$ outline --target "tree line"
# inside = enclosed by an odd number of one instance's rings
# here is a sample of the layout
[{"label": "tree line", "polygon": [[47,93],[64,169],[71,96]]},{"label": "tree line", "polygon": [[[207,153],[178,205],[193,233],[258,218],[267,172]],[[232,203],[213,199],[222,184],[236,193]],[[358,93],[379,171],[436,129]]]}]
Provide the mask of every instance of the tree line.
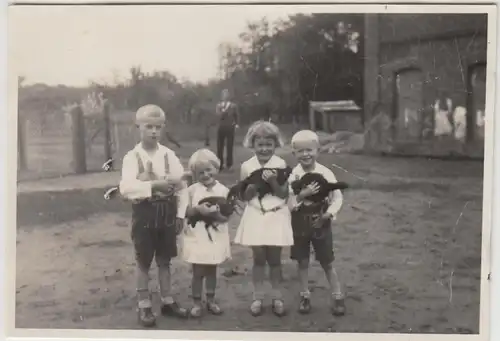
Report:
[{"label": "tree line", "polygon": [[[144,72],[139,65],[132,67],[126,80],[109,84],[92,83],[90,87],[93,92],[100,93],[117,109],[135,110],[142,105],[149,103],[160,105],[167,113],[170,120],[179,122],[198,123],[211,118],[222,89],[228,88],[234,99],[240,106],[244,119],[271,118],[281,122],[300,121],[307,116],[308,101],[354,100],[358,106],[363,106],[363,14],[299,14],[271,23],[265,18],[247,24],[236,43],[221,43],[219,47],[219,77],[202,84],[179,79],[168,71]],[[62,86],[45,88],[39,84],[20,87],[20,104],[38,106],[44,101],[51,101],[43,107],[50,109],[75,100],[84,90]]]}]

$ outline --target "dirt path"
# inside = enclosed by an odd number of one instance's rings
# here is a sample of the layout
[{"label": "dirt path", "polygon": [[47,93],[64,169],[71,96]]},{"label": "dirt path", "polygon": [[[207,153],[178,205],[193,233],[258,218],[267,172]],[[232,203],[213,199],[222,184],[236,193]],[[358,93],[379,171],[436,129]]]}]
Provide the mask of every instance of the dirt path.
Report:
[{"label": "dirt path", "polygon": [[[339,179],[365,183],[365,188],[346,193],[344,207],[335,227],[336,266],[344,284],[347,295],[348,314],[341,318],[332,318],[323,302],[327,294],[326,282],[317,264],[312,268],[310,282],[313,293],[313,312],[305,317],[297,313],[297,290],[295,266],[289,259],[287,249],[283,258],[286,301],[291,310],[287,317],[279,319],[270,314],[255,319],[248,312],[251,296],[251,255],[248,249],[233,244],[233,259],[220,267],[219,298],[227,313],[221,317],[207,316],[200,320],[180,321],[159,318],[160,329],[292,331],[329,332],[385,332],[478,333],[481,240],[482,168],[479,163],[460,163],[460,168],[454,162],[371,158],[352,156],[324,156],[322,162],[334,162],[347,171],[336,170]],[[47,195],[22,195],[17,199],[20,206],[17,248],[16,328],[66,328],[121,329],[136,328],[133,270],[134,262],[129,235],[129,213],[125,204],[118,202],[104,202],[100,190],[91,190],[84,193],[78,191]],[[174,261],[174,284],[180,301],[190,305],[190,272],[188,266],[180,261]],[[236,177],[227,173],[224,177],[228,182]],[[237,216],[232,220],[233,234],[238,220]]]}]

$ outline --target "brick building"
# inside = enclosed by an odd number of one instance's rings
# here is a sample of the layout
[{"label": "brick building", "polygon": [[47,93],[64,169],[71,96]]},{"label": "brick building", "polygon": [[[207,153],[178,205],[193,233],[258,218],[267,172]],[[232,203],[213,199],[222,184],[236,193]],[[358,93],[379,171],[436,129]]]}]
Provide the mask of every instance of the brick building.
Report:
[{"label": "brick building", "polygon": [[402,154],[443,156],[456,154],[474,157],[484,157],[484,122],[486,79],[487,14],[367,14],[365,18],[365,87],[364,91],[365,113],[365,127],[368,131],[365,146],[370,151]]}]

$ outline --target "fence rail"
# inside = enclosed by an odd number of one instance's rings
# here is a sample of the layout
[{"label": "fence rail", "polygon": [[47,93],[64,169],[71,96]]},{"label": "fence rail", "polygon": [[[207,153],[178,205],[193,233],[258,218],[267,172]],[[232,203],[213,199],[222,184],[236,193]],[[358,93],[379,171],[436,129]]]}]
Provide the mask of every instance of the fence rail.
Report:
[{"label": "fence rail", "polygon": [[107,158],[111,157],[110,146],[111,142],[109,137],[106,117],[109,116],[109,107],[106,106],[100,117],[87,117],[80,106],[75,106],[67,112],[57,112],[46,115],[42,113],[28,115],[21,112],[18,127],[18,180],[37,178],[54,177],[77,173],[85,173],[91,171],[98,171]]},{"label": "fence rail", "polygon": [[[80,174],[90,172],[104,172],[103,166],[109,159],[113,158],[112,167],[117,171],[121,166],[124,155],[137,143],[139,136],[134,124],[135,113],[131,111],[113,110],[107,105],[101,115],[85,116],[79,106],[74,106],[68,113],[60,112],[42,117],[35,115],[20,115],[18,127],[18,181],[59,177],[71,174]],[[182,152],[191,151],[191,147],[185,148],[185,143],[203,146],[206,136],[206,128],[203,118],[198,124],[183,124],[175,123],[175,128],[167,127],[171,136],[183,145]],[[162,141],[170,147],[177,148],[168,141]],[[211,128],[212,143],[214,143],[215,133]]]}]

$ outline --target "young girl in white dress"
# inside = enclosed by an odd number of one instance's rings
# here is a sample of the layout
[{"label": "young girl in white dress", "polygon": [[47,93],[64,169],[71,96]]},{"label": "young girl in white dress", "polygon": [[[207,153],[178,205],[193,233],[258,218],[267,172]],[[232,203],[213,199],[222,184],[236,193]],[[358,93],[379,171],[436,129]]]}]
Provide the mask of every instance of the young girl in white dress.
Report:
[{"label": "young girl in white dress", "polygon": [[[190,311],[191,317],[200,317],[202,313],[202,300],[203,282],[205,278],[206,308],[208,312],[214,315],[219,315],[223,312],[215,300],[215,293],[217,282],[217,265],[230,258],[230,239],[228,229],[227,218],[217,212],[217,229],[209,228],[210,238],[204,222],[198,221],[194,227],[186,225],[182,237],[182,247],[181,256],[184,261],[192,264],[192,296],[194,304]],[[189,196],[186,218],[198,213],[205,215],[218,211],[215,206],[209,207],[204,204],[198,204],[202,199],[215,196],[226,197],[230,190],[214,178],[220,167],[220,160],[209,149],[202,149],[195,152],[188,161],[188,166],[193,176],[195,183],[190,186],[185,193]]]},{"label": "young girl in white dress", "polygon": [[[263,210],[262,211],[254,185],[248,186],[243,198],[247,204],[241,218],[235,239],[235,243],[251,247],[253,252],[253,282],[254,288],[253,301],[250,307],[250,312],[255,316],[262,314],[264,294],[263,289],[265,277],[265,267],[267,262],[270,268],[270,280],[272,288],[272,310],[274,314],[280,317],[285,315],[285,308],[280,288],[281,276],[281,252],[283,247],[293,245],[293,234],[291,224],[291,214],[287,205],[288,191],[288,183],[280,186],[276,180],[276,172],[265,170],[262,178],[271,185],[274,192],[263,197],[261,202]],[[252,172],[261,168],[286,168],[286,162],[281,158],[275,155],[276,148],[281,147],[283,143],[278,127],[268,121],[257,121],[249,129],[244,141],[244,146],[253,149],[255,155],[241,165],[241,181],[249,176]]]}]

